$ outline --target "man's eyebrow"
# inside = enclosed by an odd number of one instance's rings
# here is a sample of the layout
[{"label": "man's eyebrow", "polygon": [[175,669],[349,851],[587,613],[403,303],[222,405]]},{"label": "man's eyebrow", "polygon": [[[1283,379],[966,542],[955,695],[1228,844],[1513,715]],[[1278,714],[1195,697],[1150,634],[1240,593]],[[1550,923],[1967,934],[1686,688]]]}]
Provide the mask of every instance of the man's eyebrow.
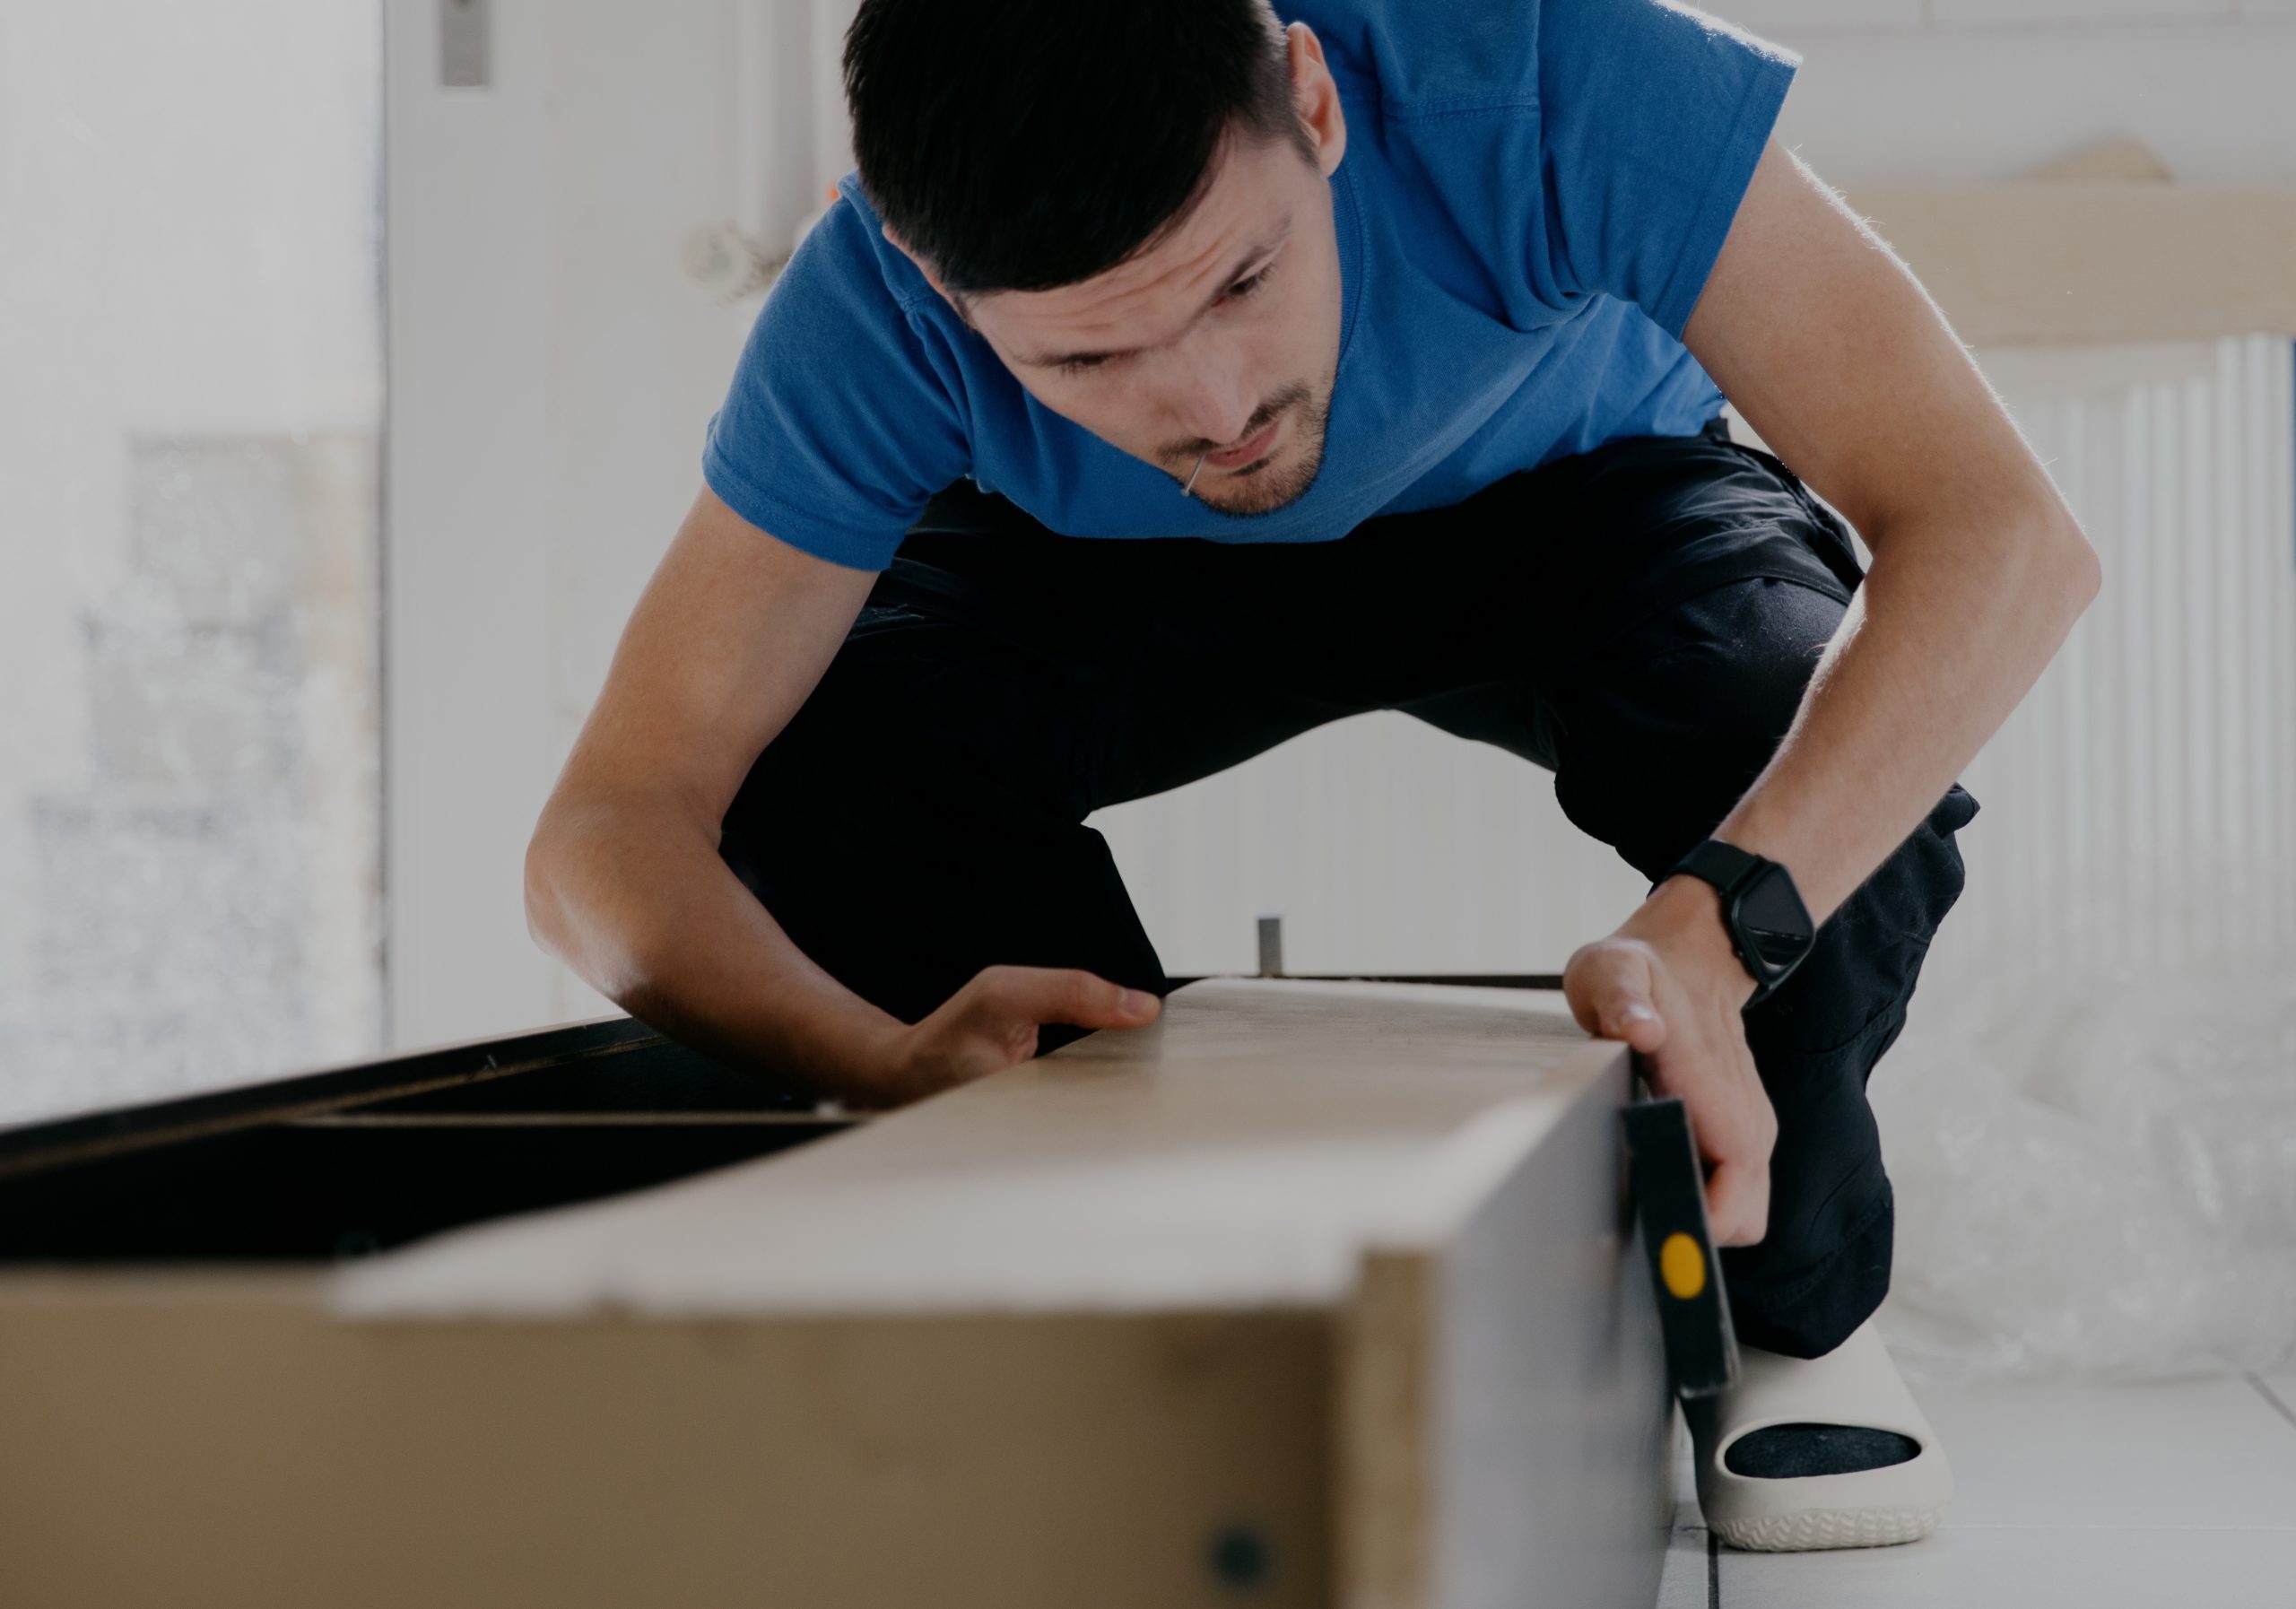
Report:
[{"label": "man's eyebrow", "polygon": [[[1187,327],[1191,327],[1243,278],[1252,265],[1273,255],[1288,239],[1292,229],[1289,222],[1274,238],[1247,251],[1233,268],[1219,283],[1219,287],[1190,317]],[[1016,360],[1026,366],[1049,368],[1076,361],[1091,361],[1125,355],[1143,348],[1025,355]]]}]

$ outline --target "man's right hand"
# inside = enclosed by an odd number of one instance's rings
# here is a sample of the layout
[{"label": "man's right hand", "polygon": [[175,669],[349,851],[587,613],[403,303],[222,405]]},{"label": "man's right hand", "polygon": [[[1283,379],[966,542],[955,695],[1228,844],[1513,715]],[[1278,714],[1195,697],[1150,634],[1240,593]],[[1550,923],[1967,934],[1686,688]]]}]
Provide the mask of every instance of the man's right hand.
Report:
[{"label": "man's right hand", "polygon": [[1156,1020],[1161,1003],[1081,970],[992,965],[923,1021],[910,1025],[857,995],[805,955],[719,854],[725,813],[755,761],[811,694],[857,617],[878,574],[827,561],[752,526],[704,487],[631,615],[601,692],[538,823],[526,861],[528,924],[540,945],[634,1016],[730,1066],[755,1069],[859,1107],[902,1103],[1027,1059],[1036,1052],[1039,1028],[1053,1022],[1090,1029],[1136,1027]]},{"label": "man's right hand", "polygon": [[1036,1052],[1039,1028],[1049,1022],[1091,1029],[1137,1028],[1155,1021],[1161,1003],[1154,994],[1126,988],[1083,970],[996,965],[984,969],[928,1016],[904,1030],[895,1040],[891,1070],[883,1093],[890,1104],[916,1100],[1030,1059]]}]

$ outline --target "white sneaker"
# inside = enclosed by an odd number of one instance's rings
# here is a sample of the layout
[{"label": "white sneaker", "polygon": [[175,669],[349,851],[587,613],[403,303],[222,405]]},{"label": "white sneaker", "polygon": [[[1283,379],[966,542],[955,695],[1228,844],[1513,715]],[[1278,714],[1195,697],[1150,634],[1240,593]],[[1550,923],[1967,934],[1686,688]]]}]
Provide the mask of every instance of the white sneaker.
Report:
[{"label": "white sneaker", "polygon": [[[1707,1524],[1720,1538],[1743,1550],[1787,1551],[1895,1544],[1919,1539],[1935,1530],[1955,1488],[1935,1434],[1915,1404],[1870,1317],[1833,1351],[1817,1359],[1803,1360],[1742,1344],[1739,1384],[1712,1396],[1681,1401],[1692,1435],[1697,1495]],[[1918,1444],[1914,1457],[1879,1467],[1806,1475],[1760,1475],[1733,1472],[1726,1465],[1733,1446],[1764,1427],[1796,1423],[1852,1427],[1894,1432]]]}]

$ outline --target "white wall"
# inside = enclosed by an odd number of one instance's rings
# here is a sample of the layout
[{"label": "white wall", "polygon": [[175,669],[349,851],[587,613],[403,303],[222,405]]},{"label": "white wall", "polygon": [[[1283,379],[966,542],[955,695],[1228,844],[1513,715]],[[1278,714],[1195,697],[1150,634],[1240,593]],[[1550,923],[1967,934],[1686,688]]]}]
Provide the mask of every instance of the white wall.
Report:
[{"label": "white wall", "polygon": [[[848,165],[842,151],[814,156],[816,107],[805,86],[826,73],[810,8],[767,0],[669,0],[639,7],[602,0],[494,0],[493,83],[479,90],[439,85],[436,4],[400,0],[387,7],[391,278],[387,686],[391,1026],[400,1045],[473,1037],[613,1009],[535,948],[524,928],[522,853],[536,813],[601,683],[623,620],[700,485],[701,438],[759,303],[719,304],[686,277],[681,252],[696,228],[755,219],[781,237]],[[763,161],[737,160],[738,85],[745,76],[762,96],[750,120],[771,143]],[[736,40],[760,41],[775,57],[762,73],[742,74]]]},{"label": "white wall", "polygon": [[[13,0],[0,14],[0,1118],[227,1082],[371,1049],[375,1037],[374,828],[362,796],[289,814],[257,872],[234,855],[248,814],[320,770],[365,794],[374,764],[369,620],[322,622],[279,591],[317,552],[307,525],[216,467],[240,448],[257,468],[305,454],[345,466],[329,542],[352,615],[372,616],[373,499],[366,476],[381,417],[377,193],[380,29],[374,4],[230,0],[190,8],[160,0]],[[284,631],[305,682],[247,699],[255,615]],[[265,978],[249,951],[297,927],[291,883],[309,868],[316,879],[296,978]],[[77,813],[89,831],[42,834],[41,809]],[[321,665],[318,623],[356,638]],[[187,483],[152,483],[152,462],[172,452]],[[289,729],[298,709],[328,731],[316,745]],[[197,819],[207,831],[138,830]]]},{"label": "white wall", "polygon": [[1801,52],[1806,60],[1780,114],[1780,135],[1831,183],[1977,182],[2006,179],[2103,138],[2129,135],[2151,146],[2181,183],[2211,184],[2296,183],[2296,0],[1726,0],[1701,8]]}]

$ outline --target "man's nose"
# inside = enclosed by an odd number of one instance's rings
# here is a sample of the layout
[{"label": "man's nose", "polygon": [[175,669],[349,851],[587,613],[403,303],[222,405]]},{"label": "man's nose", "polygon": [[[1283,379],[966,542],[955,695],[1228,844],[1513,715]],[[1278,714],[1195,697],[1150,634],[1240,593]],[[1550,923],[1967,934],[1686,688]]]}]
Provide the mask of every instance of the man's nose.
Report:
[{"label": "man's nose", "polygon": [[1196,358],[1182,378],[1178,404],[1182,427],[1216,448],[1236,445],[1246,431],[1258,408],[1258,396],[1246,381],[1243,367],[1236,355],[1207,352]]}]

